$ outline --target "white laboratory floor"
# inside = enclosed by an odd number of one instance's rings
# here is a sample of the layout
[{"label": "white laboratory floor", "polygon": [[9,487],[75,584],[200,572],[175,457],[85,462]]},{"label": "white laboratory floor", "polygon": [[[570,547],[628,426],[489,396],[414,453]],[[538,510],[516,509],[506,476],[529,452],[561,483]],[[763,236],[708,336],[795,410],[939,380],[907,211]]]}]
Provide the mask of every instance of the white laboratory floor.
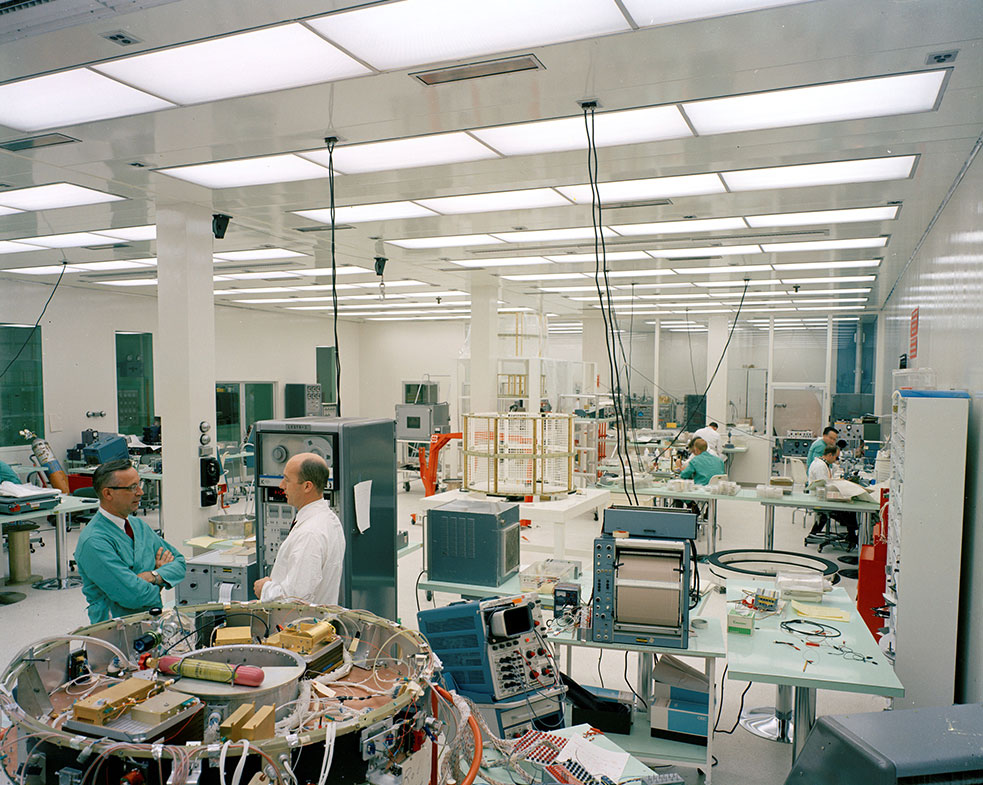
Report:
[{"label": "white laboratory floor", "polygon": [[[0,664],[5,666],[23,646],[46,635],[68,631],[87,623],[84,598],[79,588],[57,591],[41,591],[28,587],[10,587],[26,593],[26,599],[13,605],[0,605]],[[713,744],[718,764],[713,771],[714,780],[723,785],[768,785],[783,783],[791,765],[790,747],[755,737],[738,726],[733,735],[716,734]],[[717,548],[761,547],[763,531],[763,509],[757,504],[724,501],[719,504],[718,517],[722,529]],[[415,583],[423,565],[422,551],[417,551],[398,562],[398,609],[401,623],[416,628]],[[873,696],[820,690],[817,697],[818,715],[878,711],[888,706],[888,700]],[[566,537],[568,557],[580,559],[589,565],[589,552],[600,525],[590,513],[569,523]],[[793,525],[790,512],[779,508],[776,512],[775,549],[799,551],[803,549],[804,530],[799,515]],[[414,482],[409,493],[398,493],[398,529],[408,529],[411,543],[422,539],[422,526],[411,524],[411,514],[421,512],[419,482]],[[523,529],[523,544],[541,547],[543,551],[525,550],[521,556],[524,564],[548,557],[553,537],[549,526]],[[726,680],[720,727],[729,730],[737,718],[740,695],[747,683]],[[598,655],[575,649],[572,676],[581,683],[598,684]],[[45,546],[36,548],[32,558],[32,571],[48,578],[55,574],[54,537],[51,531],[44,536]],[[623,688],[624,656],[607,652],[600,665],[606,687]],[[752,684],[744,700],[747,708],[774,704],[775,686]],[[722,595],[712,594],[705,613],[724,617],[724,605]],[[421,591],[418,598],[423,607],[452,602],[459,598],[439,593],[429,602]],[[688,784],[703,781],[695,769],[669,767],[659,770],[677,770]],[[852,596],[855,592],[856,582],[845,578],[841,583]],[[700,568],[704,586],[713,580],[705,565]],[[73,552],[78,533],[76,529],[68,535],[68,547]],[[156,513],[150,513],[144,519],[156,526]],[[629,679],[634,677],[634,664],[629,657]],[[721,661],[716,672],[719,680],[724,667]],[[826,557],[835,559],[839,552],[825,552]]]}]

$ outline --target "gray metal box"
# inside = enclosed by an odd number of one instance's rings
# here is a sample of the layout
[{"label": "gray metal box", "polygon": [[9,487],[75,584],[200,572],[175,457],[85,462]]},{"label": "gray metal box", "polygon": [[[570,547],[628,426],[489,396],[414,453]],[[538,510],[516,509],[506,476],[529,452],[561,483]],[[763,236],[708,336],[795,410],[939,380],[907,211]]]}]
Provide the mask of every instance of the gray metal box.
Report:
[{"label": "gray metal box", "polygon": [[427,517],[427,572],[431,580],[469,583],[496,588],[519,571],[519,505],[514,503],[474,501],[465,499],[452,502],[430,510]]},{"label": "gray metal box", "polygon": [[836,783],[840,785],[895,785],[899,783],[977,783],[983,780],[983,748],[979,742],[983,732],[983,707],[978,703],[941,707],[820,717],[808,736],[785,781],[785,785],[806,785],[810,783]]},{"label": "gray metal box", "polygon": [[311,416],[318,416],[322,414],[322,390],[320,384],[304,384],[286,383],[284,387],[285,417],[289,418]]},{"label": "gray metal box", "polygon": [[[227,601],[245,602],[254,599],[253,584],[259,577],[255,555],[230,555],[223,551],[211,551],[186,559],[186,578],[175,587],[176,602],[178,606]],[[224,593],[222,587],[229,587]]]},{"label": "gray metal box", "polygon": [[[256,543],[261,575],[268,575],[280,544],[288,533],[293,512],[279,488],[285,462],[295,453],[312,452],[325,458],[331,471],[325,497],[340,520],[346,537],[346,550],[339,603],[345,607],[369,610],[388,619],[396,619],[396,449],[394,420],[383,419],[307,417],[284,420],[269,420],[256,422]],[[366,529],[359,529],[355,505],[355,486],[371,480]]]},{"label": "gray metal box", "polygon": [[687,540],[696,538],[697,530],[697,515],[689,510],[667,508],[612,506],[603,511],[602,531],[607,535],[617,530],[627,531],[630,537],[636,537],[658,539],[674,539]]},{"label": "gray metal box", "polygon": [[431,435],[435,433],[448,433],[450,427],[449,404],[445,402],[429,404],[397,404],[396,409],[396,439],[407,441],[429,442]]}]

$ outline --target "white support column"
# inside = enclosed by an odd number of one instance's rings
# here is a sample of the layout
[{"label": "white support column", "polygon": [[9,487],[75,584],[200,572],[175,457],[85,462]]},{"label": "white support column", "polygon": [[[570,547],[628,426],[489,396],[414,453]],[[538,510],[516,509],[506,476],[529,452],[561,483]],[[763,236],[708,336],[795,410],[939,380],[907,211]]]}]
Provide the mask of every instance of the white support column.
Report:
[{"label": "white support column", "polygon": [[661,426],[659,422],[659,405],[660,387],[661,383],[660,378],[660,356],[661,334],[661,320],[656,317],[654,328],[653,367],[653,427],[658,430]]},{"label": "white support column", "polygon": [[582,361],[595,363],[597,375],[599,379],[597,394],[602,395],[611,391],[610,371],[605,338],[605,329],[603,319],[596,309],[591,309],[591,313],[585,312],[583,316],[582,355]]},{"label": "white support column", "polygon": [[543,366],[541,357],[531,357],[527,359],[527,389],[528,399],[526,402],[526,412],[531,413],[536,413],[540,411],[540,405],[543,397],[542,380]]},{"label": "white support column", "polygon": [[470,399],[471,411],[485,413],[497,411],[497,344],[498,320],[497,307],[498,287],[493,278],[488,280],[474,280],[471,289],[470,372]]},{"label": "white support column", "polygon": [[158,196],[156,212],[157,233],[158,321],[159,368],[157,390],[163,437],[163,461],[162,506],[165,537],[177,547],[187,538],[207,533],[207,517],[220,511],[218,507],[201,508],[199,423],[208,423],[211,440],[206,454],[213,455],[216,435],[215,380],[215,336],[211,215],[210,207]]},{"label": "white support column", "polygon": [[833,318],[831,314],[827,315],[826,337],[825,383],[825,392],[823,400],[822,422],[820,427],[824,428],[830,423],[831,405],[831,399],[835,383],[833,376]]},{"label": "white support column", "polygon": [[[889,368],[894,367],[888,363],[887,327],[883,311],[877,313],[874,367],[874,413],[880,414],[889,412],[892,392],[892,380]],[[889,433],[890,419],[885,419],[881,421],[882,432]]]},{"label": "white support column", "polygon": [[774,391],[774,369],[775,365],[774,361],[775,357],[774,346],[774,318],[772,315],[769,319],[767,367],[767,375],[765,425],[766,435],[768,439],[772,439],[774,431],[774,414],[775,410]]},{"label": "white support column", "polygon": [[[729,316],[725,314],[709,315],[708,322],[707,347],[707,363],[706,378],[708,383],[716,370],[716,376],[708,389],[706,399],[706,422],[691,422],[688,429],[693,430],[705,426],[708,422],[716,420],[724,427],[727,421],[728,403],[727,389],[728,369],[728,358],[725,354],[722,359],[727,341]],[[718,369],[717,362],[721,361]]]},{"label": "white support column", "polygon": [[858,321],[856,325],[855,336],[855,363],[854,386],[853,392],[857,394],[861,393],[862,387],[863,355],[863,321]]}]

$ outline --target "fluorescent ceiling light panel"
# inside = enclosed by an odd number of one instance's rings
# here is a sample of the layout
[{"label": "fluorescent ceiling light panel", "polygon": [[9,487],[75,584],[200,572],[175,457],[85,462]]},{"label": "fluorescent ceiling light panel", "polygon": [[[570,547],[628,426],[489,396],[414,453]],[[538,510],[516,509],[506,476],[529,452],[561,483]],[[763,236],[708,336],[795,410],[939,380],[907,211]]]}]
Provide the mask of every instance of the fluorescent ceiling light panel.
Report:
[{"label": "fluorescent ceiling light panel", "polygon": [[[605,258],[608,262],[619,261],[628,261],[647,260],[651,258],[643,251],[610,251],[605,254]],[[593,253],[582,253],[578,254],[569,254],[544,257],[552,262],[561,263],[580,263],[587,262],[594,263],[597,256]]]},{"label": "fluorescent ceiling light panel", "polygon": [[[399,280],[384,283],[387,289],[392,288],[401,288],[419,286],[425,286],[428,284],[414,280]],[[374,282],[352,284],[353,286],[361,288],[375,288],[380,286],[381,281],[372,281]],[[417,293],[407,293],[402,296],[424,296],[428,293],[426,291]]]},{"label": "fluorescent ceiling light panel", "polygon": [[543,274],[503,275],[502,278],[506,280],[519,281],[539,281],[562,280],[574,280],[587,278],[584,273],[545,273]]},{"label": "fluorescent ceiling light panel", "polygon": [[104,285],[121,286],[127,287],[146,286],[157,285],[157,278],[151,278],[149,279],[127,279],[108,281],[102,281],[96,282]]},{"label": "fluorescent ceiling light panel", "polygon": [[911,155],[808,164],[722,172],[721,176],[731,191],[745,191],[778,188],[790,188],[905,179],[910,176],[916,159],[915,155]]},{"label": "fluorescent ceiling light panel", "polygon": [[338,80],[369,74],[370,70],[304,26],[296,23],[222,37],[95,65],[94,69],[125,83],[180,104],[194,104]]},{"label": "fluorescent ceiling light panel", "polygon": [[[692,282],[697,286],[706,288],[727,287],[743,287],[746,283],[742,280],[732,280],[730,281],[702,281]],[[781,285],[784,281],[776,279],[762,279],[758,280],[751,280],[747,282],[747,286],[770,285]]]},{"label": "fluorescent ceiling light panel", "polygon": [[[676,259],[681,258],[727,256],[736,255],[757,254],[762,252],[760,245],[739,245],[737,246],[712,246],[685,248],[647,250],[647,253],[655,258]],[[728,271],[725,264],[720,271]]]},{"label": "fluorescent ceiling light panel", "polygon": [[65,248],[80,247],[88,245],[102,245],[106,244],[106,238],[86,232],[79,232],[41,237],[24,238],[21,242],[45,248]]},{"label": "fluorescent ceiling light panel", "polygon": [[[328,276],[332,276],[332,271],[330,267],[327,268],[309,268],[292,270],[296,275],[313,277]],[[347,275],[370,273],[369,269],[354,265],[343,265],[335,267],[335,272],[338,276]]]},{"label": "fluorescent ceiling light panel", "polygon": [[293,154],[276,155],[167,168],[158,170],[164,174],[209,188],[216,189],[308,180],[329,177],[328,169]]},{"label": "fluorescent ceiling light panel", "polygon": [[81,267],[69,265],[50,265],[43,266],[20,268],[13,268],[0,270],[0,272],[33,275],[60,275],[63,269],[66,273],[83,272]]},{"label": "fluorescent ceiling light panel", "polygon": [[844,297],[842,298],[830,298],[808,299],[795,299],[791,301],[797,304],[801,303],[806,304],[817,303],[815,304],[830,303],[834,304],[839,303],[862,303],[867,301],[867,298],[861,297]]},{"label": "fluorescent ceiling light panel", "polygon": [[487,234],[478,234],[474,235],[465,235],[423,238],[410,238],[399,240],[386,240],[387,243],[408,249],[426,249],[448,247],[456,247],[501,244],[502,240]]},{"label": "fluorescent ceiling light panel", "polygon": [[0,241],[0,254],[15,253],[42,250],[42,246],[34,245],[19,241]]},{"label": "fluorescent ceiling light panel", "polygon": [[225,261],[249,261],[304,257],[305,254],[281,248],[271,248],[267,249],[259,249],[213,253],[214,259]]},{"label": "fluorescent ceiling light panel", "polygon": [[569,206],[570,202],[551,188],[529,189],[415,200],[420,204],[441,214],[461,214],[524,209],[532,209],[559,206]]},{"label": "fluorescent ceiling light panel", "polygon": [[630,289],[635,290],[658,289],[669,288],[691,288],[694,284],[691,282],[664,282],[660,283],[639,284],[630,286],[620,285],[614,288],[621,290],[626,290]]},{"label": "fluorescent ceiling light panel", "polygon": [[[591,285],[577,286],[541,287],[537,287],[538,291],[554,293],[597,292],[597,287],[595,283]],[[584,299],[591,300],[595,298],[570,298],[573,299]]]},{"label": "fluorescent ceiling light panel", "polygon": [[807,269],[840,269],[859,268],[878,267],[881,260],[873,260],[844,261],[777,264],[773,265],[773,269],[777,272],[782,272],[786,270]]},{"label": "fluorescent ceiling light panel", "polygon": [[[817,295],[840,294],[867,294],[872,290],[869,288],[843,288],[835,289],[832,288],[828,289],[806,290],[797,291],[796,295],[800,297]],[[760,293],[754,296],[761,296]]]},{"label": "fluorescent ceiling light panel", "polygon": [[[594,229],[590,227],[579,227],[577,228],[541,230],[528,230],[513,232],[496,232],[493,236],[503,241],[511,243],[538,242],[556,242],[582,240],[593,240],[595,236]],[[606,238],[615,238],[614,233],[602,226],[602,235]]]},{"label": "fluorescent ceiling light panel", "polygon": [[[434,216],[434,212],[410,201],[398,201],[394,202],[337,207],[335,211],[335,220],[337,225],[344,224],[353,224],[372,221],[399,220],[412,218]],[[294,211],[297,215],[326,224],[331,224],[330,208],[308,210]]]},{"label": "fluorescent ceiling light panel", "polygon": [[862,79],[697,101],[683,104],[684,109],[697,133],[707,135],[923,112],[935,108],[947,71],[943,69],[891,76]]},{"label": "fluorescent ceiling light panel", "polygon": [[[657,270],[649,269],[647,270],[632,270],[608,271],[606,275],[609,278],[655,277],[658,276],[668,276],[676,274],[672,269],[663,269]],[[594,277],[603,280],[605,276],[603,272],[594,273]]]},{"label": "fluorescent ceiling light panel", "polygon": [[867,306],[861,305],[830,305],[826,306],[807,307],[801,306],[800,305],[799,310],[806,311],[823,310],[827,310],[831,311],[836,310],[862,310]]},{"label": "fluorescent ceiling light panel", "polygon": [[669,2],[665,0],[623,0],[623,5],[637,24],[642,27],[666,25],[695,20],[741,13],[780,6],[799,4],[810,0],[689,0],[683,3]]},{"label": "fluorescent ceiling light panel", "polygon": [[156,266],[156,259],[146,259],[144,260],[114,260],[97,262],[79,263],[72,265],[75,268],[79,268],[86,271],[105,271],[135,269],[151,267]]},{"label": "fluorescent ceiling light panel", "polygon": [[[582,116],[515,124],[474,130],[472,134],[506,156],[511,156],[583,149],[586,144],[585,122]],[[595,144],[599,147],[650,142],[694,136],[676,105],[667,105],[619,111],[596,113],[593,118]]]},{"label": "fluorescent ceiling light panel", "polygon": [[110,202],[123,200],[123,197],[64,182],[0,192],[0,205],[26,211],[35,211]]},{"label": "fluorescent ceiling light panel", "polygon": [[71,70],[18,81],[0,86],[0,123],[24,131],[34,131],[172,108],[174,104],[161,98],[145,93],[86,68],[78,68]]},{"label": "fluorescent ceiling light panel", "polygon": [[226,273],[219,277],[223,280],[269,280],[286,279],[291,278],[295,279],[301,277],[294,273],[283,271],[261,271],[257,272],[231,273]]},{"label": "fluorescent ceiling light panel", "polygon": [[875,280],[877,276],[871,275],[850,276],[798,278],[791,279],[787,278],[783,278],[781,282],[788,285],[801,284],[846,282],[852,283],[859,282],[866,282]]},{"label": "fluorescent ceiling light panel", "polygon": [[895,220],[899,209],[898,205],[879,207],[847,209],[750,216],[745,216],[748,225],[753,228],[787,227],[870,221]]},{"label": "fluorescent ceiling light panel", "polygon": [[405,0],[401,2],[377,4],[308,21],[310,26],[361,60],[380,70],[397,70],[420,64],[467,58],[540,46],[620,32],[628,32],[631,28],[613,0],[573,3],[568,0],[501,0],[495,3],[469,3],[463,9],[459,0]]},{"label": "fluorescent ceiling light panel", "polygon": [[94,234],[115,239],[135,242],[156,240],[156,225],[146,225],[133,227],[114,229],[100,230],[93,232]]},{"label": "fluorescent ceiling light panel", "polygon": [[259,287],[251,288],[244,287],[235,289],[219,290],[213,290],[214,295],[244,295],[274,293],[285,293],[300,290],[295,287]]},{"label": "fluorescent ceiling light panel", "polygon": [[[498,158],[497,154],[464,132],[447,133],[340,146],[335,148],[333,155],[335,170],[345,174],[375,172]],[[328,150],[314,150],[300,153],[301,157],[328,167]]]},{"label": "fluorescent ceiling light panel", "polygon": [[647,300],[672,300],[695,299],[707,299],[711,297],[711,293],[702,292],[697,293],[677,293],[667,294],[639,295],[640,299]]},{"label": "fluorescent ceiling light panel", "polygon": [[772,253],[789,252],[873,248],[886,246],[888,240],[886,236],[868,238],[857,238],[834,240],[762,244],[761,248],[766,252]]},{"label": "fluorescent ceiling light panel", "polygon": [[497,258],[458,260],[452,260],[447,263],[464,267],[473,268],[512,267],[551,264],[545,257],[495,257]]},{"label": "fluorescent ceiling light panel", "polygon": [[728,218],[696,219],[625,225],[613,225],[609,227],[620,235],[625,236],[635,236],[718,231],[747,229],[747,225],[741,217],[730,217]]},{"label": "fluorescent ceiling light panel", "polygon": [[[653,199],[715,194],[724,193],[726,189],[717,173],[708,173],[600,183],[598,187],[602,204],[638,201]],[[577,185],[573,186],[560,186],[556,189],[572,201],[582,204],[591,204],[591,190],[589,185]]]},{"label": "fluorescent ceiling light panel", "polygon": [[677,274],[718,274],[722,273],[731,274],[735,272],[747,273],[752,272],[772,271],[771,265],[741,265],[737,267],[726,265],[724,266],[683,268],[681,267],[673,268]]}]

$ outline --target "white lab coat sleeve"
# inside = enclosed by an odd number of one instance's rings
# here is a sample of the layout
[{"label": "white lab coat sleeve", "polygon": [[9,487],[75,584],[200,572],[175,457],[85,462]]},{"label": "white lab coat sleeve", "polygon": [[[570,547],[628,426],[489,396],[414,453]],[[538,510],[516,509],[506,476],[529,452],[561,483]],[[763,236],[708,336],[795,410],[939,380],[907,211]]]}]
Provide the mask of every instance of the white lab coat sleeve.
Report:
[{"label": "white lab coat sleeve", "polygon": [[808,480],[810,483],[820,480],[826,480],[830,478],[830,473],[827,463],[821,458],[815,458],[809,467],[808,474]]},{"label": "white lab coat sleeve", "polygon": [[320,583],[326,557],[326,539],[315,532],[310,533],[297,531],[283,544],[275,562],[270,581],[265,584],[262,590],[260,599],[265,602],[286,598],[312,599],[315,589]]}]

